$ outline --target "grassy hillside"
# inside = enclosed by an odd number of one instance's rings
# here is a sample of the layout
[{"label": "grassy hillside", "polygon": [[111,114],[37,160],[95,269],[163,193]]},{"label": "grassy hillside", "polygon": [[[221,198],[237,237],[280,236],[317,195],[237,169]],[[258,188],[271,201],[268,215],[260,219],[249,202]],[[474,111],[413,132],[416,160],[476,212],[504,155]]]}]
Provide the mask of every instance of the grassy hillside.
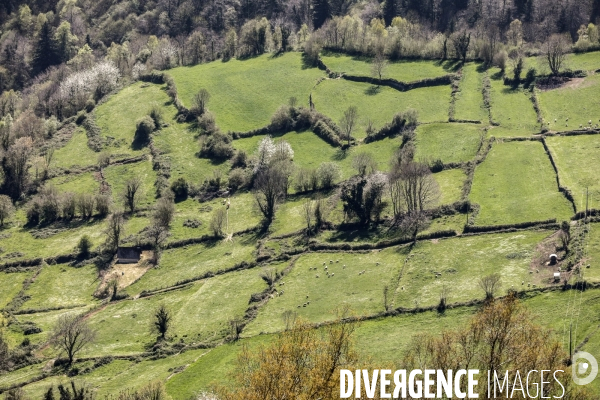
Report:
[{"label": "grassy hillside", "polygon": [[[584,191],[589,188],[589,208],[599,209],[600,191],[595,174],[599,167],[598,135],[590,129],[585,135],[559,134],[591,119],[598,122],[596,53],[569,56],[571,64],[590,72],[586,78],[576,78],[553,90],[507,87],[499,70],[472,63],[456,67],[455,62],[415,61],[390,62],[383,76],[410,82],[462,71],[453,101],[451,85],[427,86],[407,91],[328,77],[324,71],[306,66],[300,53],[291,52],[166,70],[175,82],[179,99],[190,108],[194,94],[204,87],[211,95],[208,105],[221,132],[248,131],[268,125],[274,112],[293,96],[307,109],[311,98],[316,111],[329,117],[339,127],[345,109],[357,106],[355,141],[349,148],[329,144],[314,123],[269,134],[277,145],[284,141],[293,149],[288,180],[280,182],[274,219],[266,222],[258,207],[259,144],[268,134],[227,136],[221,144],[229,156],[199,155],[203,144],[215,138],[204,134],[192,117],[184,123],[163,84],[137,82],[125,84],[86,115],[97,123],[99,132],[73,120],[51,139],[56,149],[46,177],[41,168],[45,149],[35,149],[30,175],[35,185],[56,188],[60,216],[53,221],[27,222],[44,193],[26,193],[15,203],[16,211],[0,229],[0,332],[12,350],[31,349],[31,363],[0,374],[0,392],[18,384],[30,398],[40,398],[49,386],[68,381],[77,369],[76,381],[90,386],[97,396],[117,396],[122,390],[139,388],[152,379],[162,381],[173,400],[192,398],[215,382],[228,384],[242,346],[254,349],[269,343],[285,326],[284,315],[293,315],[316,326],[337,320],[341,309],[362,320],[352,339],[361,358],[382,366],[397,366],[414,336],[464,327],[485,298],[479,279],[497,273],[502,281],[498,296],[514,289],[537,323],[550,330],[566,351],[565,328],[573,323],[573,342],[589,352],[600,350],[598,289],[589,288],[600,283],[600,232],[598,219],[572,221],[575,209],[558,185],[571,191],[577,211],[585,210]],[[134,213],[125,212],[119,245],[144,249],[141,262],[118,264],[107,244],[109,220],[95,211],[91,218],[81,218],[78,204],[73,219],[64,214],[67,195],[110,193],[110,211],[122,210],[126,181],[136,177],[142,182],[139,207]],[[423,174],[438,183],[441,196],[423,212],[416,241],[403,222],[407,201],[399,202],[400,212],[395,219],[388,174],[395,156],[405,166],[416,160],[425,163]],[[66,316],[81,318],[96,332],[96,338],[79,353],[72,368],[51,365],[63,354],[49,343],[57,321]],[[348,198],[357,193],[342,188],[359,180],[356,158],[363,153],[370,155],[360,202],[367,203],[366,193],[381,182],[381,195],[368,223],[360,225]],[[173,215],[157,247],[149,234],[158,230],[157,205],[171,202],[168,192],[156,193],[183,177],[188,193],[172,203]],[[330,71],[367,76],[371,74],[371,59],[328,53],[321,56]],[[378,130],[409,107],[418,110],[418,126],[365,141],[368,118]],[[314,171],[327,161],[340,168],[332,187],[296,188],[298,171]],[[154,108],[161,111],[162,121],[145,145],[133,145],[137,120]],[[164,305],[171,312],[172,325],[163,342],[151,328],[157,308]],[[564,248],[559,225],[524,228],[513,224],[545,220],[570,221],[571,242]],[[531,95],[536,95],[550,133],[542,133]],[[91,255],[78,254],[78,243],[86,234],[91,242]],[[487,226],[488,233],[468,233],[464,225]],[[587,281],[585,292],[564,284]],[[449,308],[436,311],[443,292]],[[547,265],[551,253],[558,253],[558,265]],[[95,133],[99,133],[101,148],[94,148]],[[117,293],[111,293],[111,280],[117,279]],[[321,225],[315,229],[317,203]],[[552,279],[559,266],[562,280]],[[217,217],[225,210],[222,226]],[[487,93],[491,109],[484,106]],[[537,60],[526,59],[528,68]]]},{"label": "grassy hillside", "polygon": [[299,104],[307,106],[309,94],[312,88],[324,75],[319,69],[303,67],[300,53],[285,53],[280,56],[264,55],[244,61],[232,60],[225,62],[217,61],[192,67],[180,67],[169,71],[177,85],[180,98],[187,107],[191,106],[193,96],[202,88],[207,89],[211,95],[208,107],[216,116],[217,124],[225,131],[246,131],[262,127],[268,124],[271,116],[280,105],[287,104],[290,97],[297,97]]}]

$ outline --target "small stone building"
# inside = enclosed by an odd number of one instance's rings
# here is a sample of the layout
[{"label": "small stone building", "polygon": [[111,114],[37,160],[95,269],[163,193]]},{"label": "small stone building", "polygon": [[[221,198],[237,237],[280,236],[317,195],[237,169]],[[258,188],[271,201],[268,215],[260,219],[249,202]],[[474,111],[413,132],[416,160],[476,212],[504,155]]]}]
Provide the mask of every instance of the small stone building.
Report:
[{"label": "small stone building", "polygon": [[138,247],[123,247],[119,246],[117,252],[117,263],[124,264],[133,264],[138,263],[141,257],[141,249]]}]

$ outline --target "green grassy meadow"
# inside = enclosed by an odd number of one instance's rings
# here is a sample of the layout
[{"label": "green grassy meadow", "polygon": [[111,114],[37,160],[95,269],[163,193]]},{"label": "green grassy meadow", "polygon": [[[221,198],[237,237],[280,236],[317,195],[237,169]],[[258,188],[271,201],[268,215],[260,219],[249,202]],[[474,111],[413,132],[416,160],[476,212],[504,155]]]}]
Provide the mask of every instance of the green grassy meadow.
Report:
[{"label": "green grassy meadow", "polygon": [[436,123],[420,125],[416,131],[416,146],[417,150],[415,156],[420,159],[427,160],[440,160],[445,163],[456,163],[465,162],[473,159],[479,148],[482,136],[485,137],[485,131],[481,125],[475,124]]},{"label": "green grassy meadow", "polygon": [[[439,62],[429,61],[399,61],[397,62],[389,62],[384,69],[383,78],[392,78],[402,82],[410,82],[447,75],[448,73]],[[372,64],[370,58],[358,57],[354,57],[337,53],[327,53],[321,57],[323,62],[331,71],[351,75],[368,76],[372,76]]]},{"label": "green grassy meadow", "polygon": [[203,87],[212,95],[208,107],[216,116],[217,125],[224,131],[246,131],[262,127],[270,123],[270,118],[279,106],[286,104],[290,97],[296,97],[299,105],[308,106],[308,97],[311,89],[324,74],[316,68],[303,68],[300,53],[286,53],[280,56],[265,55],[242,61],[232,60],[225,62],[217,61],[192,67],[179,67],[168,72],[175,80],[180,98],[187,107],[191,106],[193,96]]},{"label": "green grassy meadow", "polygon": [[66,145],[55,150],[51,164],[51,168],[68,168],[68,169],[93,165],[97,164],[98,154],[88,147],[88,141],[85,129],[80,127],[75,130],[72,136]]},{"label": "green grassy meadow", "polygon": [[557,89],[542,91],[539,92],[538,96],[545,122],[550,122],[549,129],[553,131],[567,131],[580,129],[580,125],[584,128],[589,125],[590,120],[592,127],[600,123],[600,104],[595,100],[600,86],[600,75],[596,74],[581,78],[576,79],[567,85]]},{"label": "green grassy meadow", "polygon": [[501,132],[497,132],[495,136],[528,136],[541,130],[540,125],[537,121],[537,117],[529,93],[522,89],[514,89],[504,85],[502,79],[496,77],[497,69],[492,69],[488,71],[490,77],[491,89],[491,109],[492,121],[500,124],[500,127],[505,128]]},{"label": "green grassy meadow", "polygon": [[330,117],[337,123],[342,117],[345,110],[350,106],[357,106],[359,111],[358,124],[354,136],[361,139],[366,136],[365,130],[367,119],[371,119],[378,130],[385,124],[391,122],[394,115],[409,108],[417,109],[419,122],[444,122],[448,120],[448,111],[450,96],[450,87],[442,86],[428,87],[411,90],[407,92],[400,92],[386,86],[376,86],[366,83],[353,82],[341,79],[327,79],[319,84],[313,92],[313,100],[316,110]]},{"label": "green grassy meadow", "polygon": [[586,194],[589,195],[589,208],[597,208],[600,203],[600,185],[597,180],[597,171],[600,166],[600,148],[598,145],[598,139],[596,135],[583,135],[581,136],[551,137],[546,140],[548,146],[557,165],[561,184],[571,190],[574,197],[576,207],[578,211],[585,210],[585,206]]},{"label": "green grassy meadow", "polygon": [[476,225],[495,225],[544,220],[555,218],[560,221],[568,219],[573,213],[571,206],[565,197],[558,191],[555,175],[547,155],[545,154],[541,143],[533,141],[520,142],[495,143],[485,161],[476,168],[470,199],[482,207],[475,221]]},{"label": "green grassy meadow", "polygon": [[483,74],[478,71],[479,65],[471,63],[462,67],[462,78],[459,86],[460,90],[456,95],[455,108],[455,119],[466,120],[480,121],[484,124],[489,123],[489,117],[488,110],[484,107],[482,90],[483,86]]}]

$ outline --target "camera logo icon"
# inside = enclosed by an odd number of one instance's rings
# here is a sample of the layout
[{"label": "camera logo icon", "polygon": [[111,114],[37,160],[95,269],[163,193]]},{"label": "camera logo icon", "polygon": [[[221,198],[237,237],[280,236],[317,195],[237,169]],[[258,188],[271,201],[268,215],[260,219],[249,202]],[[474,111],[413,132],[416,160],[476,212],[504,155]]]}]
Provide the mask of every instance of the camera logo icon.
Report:
[{"label": "camera logo icon", "polygon": [[572,364],[572,377],[575,384],[580,385],[586,385],[590,383],[595,379],[598,374],[598,362],[594,356],[589,353],[585,352],[578,352],[573,355]]}]

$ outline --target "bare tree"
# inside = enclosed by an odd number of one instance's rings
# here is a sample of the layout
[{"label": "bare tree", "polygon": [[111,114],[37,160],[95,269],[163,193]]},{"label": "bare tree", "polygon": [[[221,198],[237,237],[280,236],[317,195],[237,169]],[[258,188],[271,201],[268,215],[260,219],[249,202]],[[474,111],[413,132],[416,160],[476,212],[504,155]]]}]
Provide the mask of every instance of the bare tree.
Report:
[{"label": "bare tree", "polygon": [[308,198],[303,204],[303,215],[306,225],[306,231],[307,237],[311,234],[313,226],[314,209],[314,205],[312,200]]},{"label": "bare tree", "polygon": [[223,237],[224,235],[225,228],[227,215],[227,211],[223,208],[218,208],[213,214],[211,218],[210,225],[210,229],[215,237]]},{"label": "bare tree", "polygon": [[55,326],[52,337],[52,341],[55,346],[66,353],[69,365],[72,364],[77,353],[81,351],[83,347],[92,342],[95,337],[95,332],[90,328],[85,320],[79,316],[73,315],[66,315],[61,317],[60,317]]},{"label": "bare tree", "polygon": [[93,195],[86,193],[81,193],[76,197],[76,202],[77,208],[80,214],[83,219],[87,219],[92,217],[94,208],[94,203],[95,199]]},{"label": "bare tree", "polygon": [[10,218],[13,214],[15,210],[15,209],[11,200],[8,196],[4,195],[0,195],[0,227],[4,227],[4,222]]},{"label": "bare tree", "polygon": [[462,60],[463,64],[465,62],[470,43],[471,33],[467,33],[465,30],[460,33],[456,33],[452,38],[452,42],[456,52],[457,57]]},{"label": "bare tree", "polygon": [[263,214],[265,225],[269,225],[274,220],[277,205],[284,197],[288,180],[284,171],[274,166],[270,166],[261,170],[260,170],[255,179],[255,196],[256,202],[261,213]]},{"label": "bare tree", "polygon": [[358,116],[358,110],[356,106],[351,106],[345,111],[343,116],[340,122],[340,125],[347,140],[348,146],[350,146],[351,136],[355,128],[356,123]]},{"label": "bare tree", "polygon": [[49,169],[53,158],[54,152],[54,147],[49,147],[46,151],[43,158],[44,162],[44,167],[43,176],[45,180],[48,176]]},{"label": "bare tree", "polygon": [[384,52],[378,51],[375,57],[373,58],[372,63],[372,75],[376,78],[382,79],[382,76],[387,66],[387,61],[383,53]]},{"label": "bare tree", "polygon": [[368,174],[370,175],[377,171],[377,163],[375,159],[372,154],[364,152],[360,152],[353,157],[352,162],[352,167],[356,170],[359,175],[363,177]]},{"label": "bare tree", "polygon": [[174,215],[175,209],[173,199],[171,195],[171,197],[163,196],[157,202],[154,208],[153,214],[152,216],[154,221],[159,225],[167,229],[168,229],[172,221]]},{"label": "bare tree", "polygon": [[486,296],[486,300],[490,300],[494,298],[496,291],[500,288],[501,284],[501,278],[500,274],[495,273],[484,277],[479,279],[479,285],[481,289],[485,292]]},{"label": "bare tree", "polygon": [[152,326],[152,331],[159,334],[161,339],[164,340],[172,324],[172,314],[165,304],[161,304],[154,310],[154,320]]},{"label": "bare tree", "polygon": [[562,35],[555,34],[550,37],[544,45],[546,60],[551,71],[553,75],[558,75],[564,63],[566,56],[566,52],[568,48],[568,40]]},{"label": "bare tree", "polygon": [[168,229],[159,223],[155,222],[150,227],[146,233],[151,242],[154,254],[153,259],[154,264],[157,264],[159,259],[160,253],[162,246],[166,240],[170,236]]},{"label": "bare tree", "polygon": [[120,242],[120,239],[123,234],[125,221],[122,211],[116,211],[111,214],[108,219],[108,225],[106,231],[107,236],[106,245],[109,251],[116,251]]},{"label": "bare tree", "polygon": [[408,233],[416,240],[418,231],[426,225],[427,218],[424,212],[438,201],[440,194],[440,189],[427,164],[413,161],[412,148],[394,155],[388,179],[389,188],[395,217],[395,224]]},{"label": "bare tree", "polygon": [[122,197],[124,204],[125,208],[128,209],[131,213],[135,212],[141,196],[141,190],[142,182],[140,178],[134,177],[135,178],[128,179],[125,184],[125,187],[122,193]]},{"label": "bare tree", "polygon": [[205,113],[207,109],[207,105],[210,98],[210,93],[204,88],[199,90],[199,92],[194,95],[192,102],[192,112],[199,116]]}]

